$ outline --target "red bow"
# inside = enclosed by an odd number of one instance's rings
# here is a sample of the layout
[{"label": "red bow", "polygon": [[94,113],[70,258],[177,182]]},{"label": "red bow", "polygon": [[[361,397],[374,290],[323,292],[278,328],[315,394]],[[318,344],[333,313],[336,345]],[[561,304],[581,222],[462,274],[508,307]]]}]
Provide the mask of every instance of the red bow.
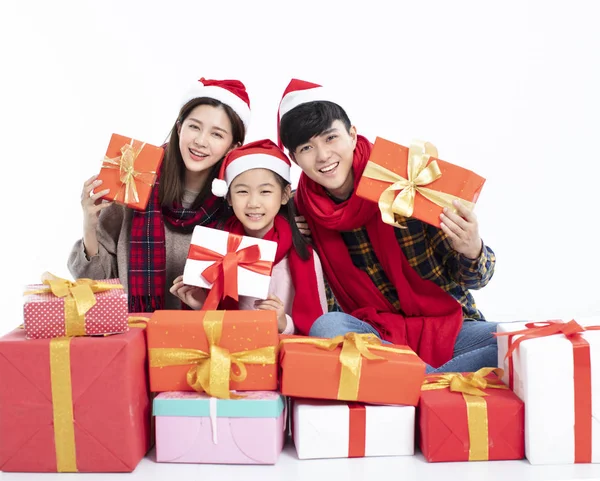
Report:
[{"label": "red bow", "polygon": [[518,346],[523,341],[536,338],[545,337],[557,334],[562,334],[569,339],[577,338],[579,334],[589,330],[600,330],[600,326],[593,326],[583,327],[574,320],[572,320],[566,323],[551,321],[526,323],[526,329],[518,331],[496,333],[496,336],[510,336],[511,340],[513,336],[522,335],[517,339],[509,343],[509,348],[505,357],[511,357],[512,353]]},{"label": "red bow", "polygon": [[202,277],[213,286],[203,306],[203,310],[215,310],[221,300],[228,296],[238,301],[238,266],[263,275],[270,275],[273,262],[260,260],[260,249],[258,245],[252,245],[238,251],[237,249],[242,241],[242,236],[229,233],[227,243],[227,253],[223,255],[201,246],[192,244],[188,254],[188,259],[203,261],[215,261],[202,272]]}]

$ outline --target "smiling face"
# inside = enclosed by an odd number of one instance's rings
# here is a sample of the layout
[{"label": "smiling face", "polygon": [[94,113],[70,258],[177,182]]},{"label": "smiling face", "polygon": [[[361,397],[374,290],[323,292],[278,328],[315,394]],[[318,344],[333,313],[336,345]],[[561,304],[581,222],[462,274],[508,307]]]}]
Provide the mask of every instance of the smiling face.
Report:
[{"label": "smiling face", "polygon": [[354,149],[357,141],[356,129],[352,126],[348,131],[341,120],[335,120],[328,129],[310,139],[305,143],[298,146],[293,153],[294,159],[308,177],[322,186],[332,195],[339,199],[346,199],[350,196],[353,186],[353,173],[352,169]]},{"label": "smiling face", "polygon": [[187,171],[191,173],[198,173],[206,171],[222,159],[232,147],[233,140],[232,125],[223,107],[217,107],[209,105],[197,105],[190,113],[181,124],[179,128],[179,147]]},{"label": "smiling face", "polygon": [[261,239],[273,226],[274,220],[282,205],[286,204],[290,198],[291,189],[289,184],[284,188],[271,170],[260,168],[245,171],[236,177],[230,185],[228,200],[233,209],[235,215],[241,222],[247,235]]}]

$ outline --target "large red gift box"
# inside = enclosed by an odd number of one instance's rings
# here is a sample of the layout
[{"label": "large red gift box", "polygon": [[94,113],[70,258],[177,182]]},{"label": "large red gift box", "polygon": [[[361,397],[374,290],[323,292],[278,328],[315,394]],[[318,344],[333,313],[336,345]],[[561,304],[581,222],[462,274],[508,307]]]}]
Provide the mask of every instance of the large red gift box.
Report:
[{"label": "large red gift box", "polygon": [[498,379],[492,371],[501,372],[501,369],[485,368],[475,373],[446,373],[427,376],[420,399],[419,410],[418,434],[421,451],[428,462],[509,460],[524,458],[524,406],[522,401]]},{"label": "large red gift box", "polygon": [[149,449],[150,411],[146,366],[147,354],[144,330],[135,328],[126,333],[103,337],[84,337],[26,340],[24,331],[19,328],[0,339],[0,470],[18,472],[132,472]]}]

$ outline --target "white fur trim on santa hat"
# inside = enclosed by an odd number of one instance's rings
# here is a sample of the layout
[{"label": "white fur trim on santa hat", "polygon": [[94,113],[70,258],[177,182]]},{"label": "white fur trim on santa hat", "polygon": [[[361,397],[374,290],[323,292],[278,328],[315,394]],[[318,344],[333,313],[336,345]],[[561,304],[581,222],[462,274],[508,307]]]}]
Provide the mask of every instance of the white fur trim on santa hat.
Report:
[{"label": "white fur trim on santa hat", "polygon": [[197,82],[185,97],[183,102],[184,104],[193,99],[203,97],[212,98],[230,106],[235,111],[242,121],[247,130],[250,120],[250,109],[247,103],[235,94],[224,88],[212,85],[204,86],[201,82]]},{"label": "white fur trim on santa hat", "polygon": [[214,178],[212,182],[211,188],[212,194],[218,197],[224,197],[227,195],[228,189],[228,184],[223,180]]},{"label": "white fur trim on santa hat", "polygon": [[281,102],[279,110],[280,118],[293,109],[301,104],[316,101],[326,101],[335,102],[335,101],[325,87],[315,87],[313,88],[290,92],[284,96]]},{"label": "white fur trim on santa hat", "polygon": [[278,174],[288,182],[291,182],[291,177],[290,173],[291,167],[283,160],[271,155],[260,153],[245,155],[234,160],[225,168],[225,179],[227,186],[230,186],[231,182],[239,175],[245,171],[257,168],[262,168],[270,170]]}]

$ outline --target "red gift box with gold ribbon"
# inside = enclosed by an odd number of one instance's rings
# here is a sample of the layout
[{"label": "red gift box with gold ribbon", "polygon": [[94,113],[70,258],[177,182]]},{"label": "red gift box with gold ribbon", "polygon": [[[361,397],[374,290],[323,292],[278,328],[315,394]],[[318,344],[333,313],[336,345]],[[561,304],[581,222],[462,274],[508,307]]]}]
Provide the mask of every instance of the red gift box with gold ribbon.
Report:
[{"label": "red gift box with gold ribbon", "polygon": [[404,218],[413,217],[440,228],[440,215],[445,207],[455,212],[452,202],[458,200],[469,209],[473,209],[485,182],[484,178],[471,171],[438,158],[437,149],[430,142],[414,141],[409,148],[382,138],[376,138],[370,158],[360,180],[356,193],[360,197],[378,203],[383,221],[397,227],[403,227]]},{"label": "red gift box with gold ribbon", "polygon": [[367,403],[417,405],[426,368],[425,364],[410,347],[397,345],[383,345],[377,335],[349,333],[330,339],[325,339],[310,337],[281,335],[280,352],[281,378],[281,393],[288,396],[306,398],[365,402]]},{"label": "red gift box with gold ribbon", "polygon": [[24,306],[24,326],[27,337],[31,339],[97,335],[121,333],[128,330],[128,315],[127,296],[118,279],[111,279],[100,281],[89,279],[79,279],[71,281],[57,277],[49,273],[42,275],[43,285],[30,285],[25,293]]},{"label": "red gift box with gold ribbon", "polygon": [[151,193],[164,157],[164,149],[150,144],[116,134],[112,134],[101,168],[98,179],[104,181],[97,190],[111,189],[103,198],[111,200],[136,210],[143,211],[147,208]]},{"label": "red gift box with gold ribbon", "polygon": [[473,373],[451,373],[428,375],[424,383],[418,411],[419,425],[418,437],[421,450],[426,460],[430,462],[505,460],[522,459],[524,455],[524,406],[522,401],[499,380],[495,373],[502,375],[500,368],[485,368]]},{"label": "red gift box with gold ribbon", "polygon": [[236,397],[229,390],[246,391],[272,391],[277,389],[277,349],[279,338],[275,311],[174,311],[160,310],[154,312],[147,326],[150,386],[151,392],[182,391],[204,391],[216,398],[227,399]]},{"label": "red gift box with gold ribbon", "polygon": [[0,457],[0,470],[8,472],[132,472],[149,449],[150,427],[150,406],[146,372],[147,352],[143,329],[132,329],[126,333],[103,337],[84,337],[26,340],[24,330],[18,329],[0,338]]}]

